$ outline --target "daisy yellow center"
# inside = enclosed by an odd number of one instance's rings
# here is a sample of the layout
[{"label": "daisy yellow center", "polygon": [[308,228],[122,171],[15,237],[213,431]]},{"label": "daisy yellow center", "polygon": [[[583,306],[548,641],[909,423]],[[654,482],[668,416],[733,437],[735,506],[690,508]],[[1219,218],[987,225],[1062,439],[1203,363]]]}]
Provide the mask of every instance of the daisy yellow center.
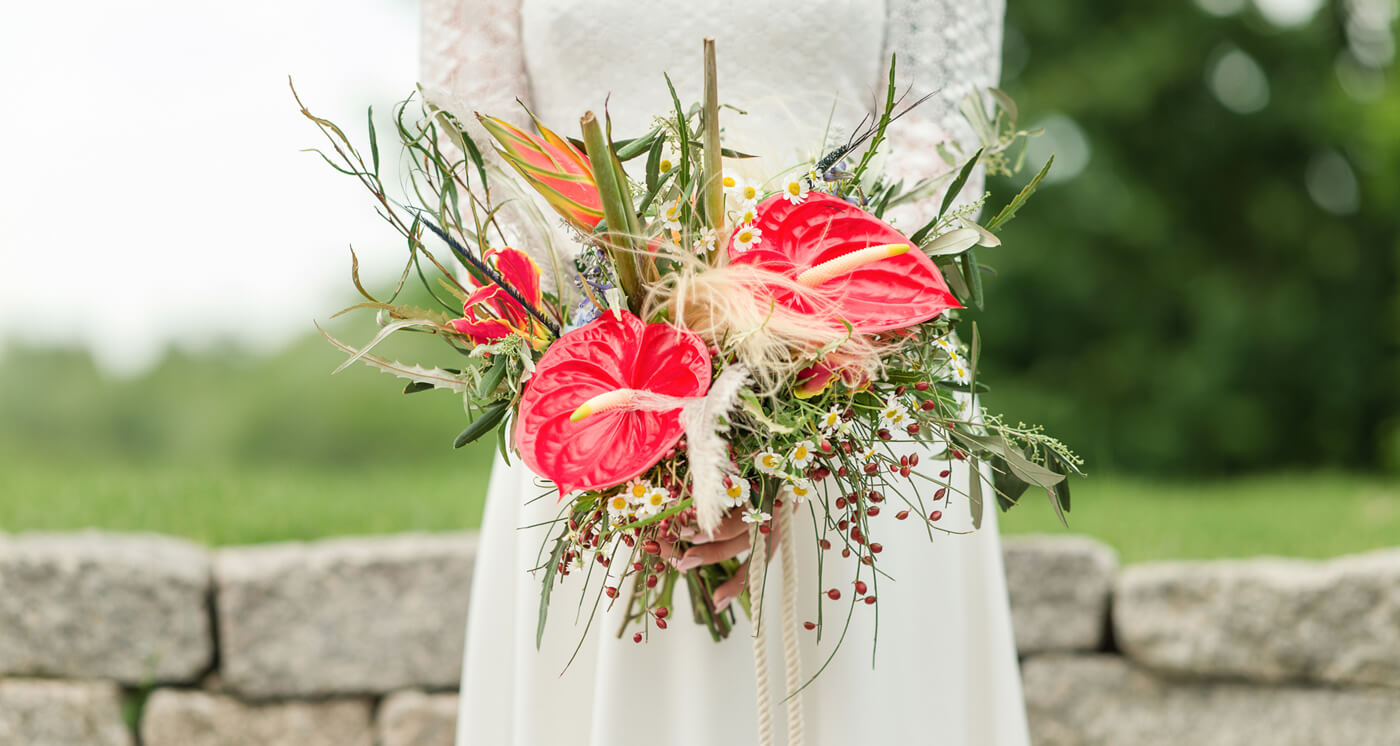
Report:
[{"label": "daisy yellow center", "polygon": [[789,182],[787,189],[788,193],[795,196],[801,194],[802,190],[801,182]]},{"label": "daisy yellow center", "polygon": [[742,493],[742,488],[736,483],[728,486],[726,491],[729,498],[738,498]]},{"label": "daisy yellow center", "polygon": [[666,173],[670,171],[673,167],[671,160],[667,159],[662,159],[659,163],[659,169],[660,173]]},{"label": "daisy yellow center", "polygon": [[723,186],[726,188],[732,188],[736,185],[736,181],[734,177],[730,176],[725,176],[723,179]]},{"label": "daisy yellow center", "polygon": [[792,490],[793,494],[799,497],[805,497],[809,491],[806,487],[798,485],[793,485]]},{"label": "daisy yellow center", "polygon": [[757,196],[756,188],[750,186],[746,187],[742,190],[743,197],[746,199],[755,199]]},{"label": "daisy yellow center", "polygon": [[636,484],[631,488],[632,496],[639,499],[645,496],[647,489],[646,485]]},{"label": "daisy yellow center", "polygon": [[666,495],[660,492],[655,492],[648,497],[649,504],[653,506],[658,506],[662,505],[665,499]]},{"label": "daisy yellow center", "polygon": [[753,234],[751,230],[742,230],[739,234],[739,241],[747,243],[753,240]]},{"label": "daisy yellow center", "polygon": [[807,448],[804,446],[798,446],[794,451],[794,459],[801,460],[807,458],[808,452]]},{"label": "daisy yellow center", "polygon": [[626,510],[627,504],[626,496],[618,495],[611,500],[610,507],[616,511]]}]

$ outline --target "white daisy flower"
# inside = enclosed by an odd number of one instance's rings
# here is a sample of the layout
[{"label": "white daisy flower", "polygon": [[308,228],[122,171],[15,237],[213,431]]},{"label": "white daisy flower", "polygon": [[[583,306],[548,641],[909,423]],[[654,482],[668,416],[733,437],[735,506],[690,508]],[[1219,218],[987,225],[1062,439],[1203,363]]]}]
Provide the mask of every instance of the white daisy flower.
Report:
[{"label": "white daisy flower", "polygon": [[872,445],[861,452],[860,457],[863,462],[869,462],[874,461],[877,457],[877,449]]},{"label": "white daisy flower", "polygon": [[768,523],[771,519],[771,514],[756,509],[751,509],[742,516],[743,522],[750,524],[762,525]]},{"label": "white daisy flower", "polygon": [[970,383],[971,379],[971,370],[966,360],[959,356],[954,356],[948,364],[948,376],[956,383],[962,385],[966,385]]},{"label": "white daisy flower", "polygon": [[707,228],[702,231],[695,245],[695,250],[698,255],[702,256],[714,252],[717,246],[717,238],[715,229],[711,228]]},{"label": "white daisy flower", "polygon": [[806,199],[809,189],[807,182],[805,178],[800,178],[789,181],[785,185],[782,192],[783,198],[793,204],[800,204]]},{"label": "white daisy flower", "polygon": [[653,516],[661,512],[666,506],[669,501],[670,497],[669,493],[665,490],[658,488],[651,488],[646,494],[643,499],[642,503],[637,510],[637,516],[643,518]]},{"label": "white daisy flower", "polygon": [[840,430],[843,423],[841,416],[842,412],[841,407],[834,407],[822,416],[818,423],[819,430],[824,434],[832,434]]},{"label": "white daisy flower", "polygon": [[671,203],[666,206],[662,213],[663,226],[668,230],[679,230],[681,226],[680,220],[681,216],[681,203],[678,199],[676,202]]},{"label": "white daisy flower", "polygon": [[737,193],[744,185],[743,181],[731,174],[725,174],[722,179],[723,188],[726,195],[732,195]]},{"label": "white daisy flower", "polygon": [[811,464],[814,459],[814,444],[808,440],[804,440],[797,443],[789,455],[789,461],[796,469],[804,469]]},{"label": "white daisy flower", "polygon": [[734,234],[734,241],[737,247],[741,251],[746,251],[751,249],[761,241],[761,231],[750,223],[739,227]]},{"label": "white daisy flower", "polygon": [[623,491],[607,499],[606,508],[611,525],[616,526],[622,525],[630,521],[633,516],[633,510],[627,492]]},{"label": "white daisy flower", "polygon": [[755,454],[753,460],[755,468],[762,473],[773,475],[778,474],[783,464],[783,460],[782,456],[772,451],[765,450]]},{"label": "white daisy flower", "polygon": [[752,206],[748,206],[741,212],[737,213],[737,217],[734,221],[736,225],[752,224],[756,222],[757,217],[756,212],[756,207]]},{"label": "white daisy flower", "polygon": [[792,479],[785,484],[783,490],[784,494],[791,498],[795,504],[801,504],[810,496],[813,490],[813,485],[810,480],[802,479]]},{"label": "white daisy flower", "polygon": [[757,204],[760,194],[758,188],[754,185],[739,181],[731,193],[740,205],[746,208]]},{"label": "white daisy flower", "polygon": [[945,336],[934,340],[934,345],[951,357],[956,357],[958,354],[958,349],[956,343],[952,340],[950,336]]},{"label": "white daisy flower", "polygon": [[734,475],[726,475],[724,481],[726,492],[726,496],[728,500],[727,507],[733,508],[742,505],[747,504],[750,493],[750,486],[747,480]]},{"label": "white daisy flower", "polygon": [[631,506],[636,507],[642,505],[652,487],[648,481],[641,479],[634,479],[627,484],[622,494],[626,496]]},{"label": "white daisy flower", "polygon": [[884,405],[880,412],[880,425],[886,429],[903,429],[912,421],[907,407],[895,398],[890,398]]},{"label": "white daisy flower", "polygon": [[660,174],[664,175],[673,169],[677,164],[677,155],[669,146],[663,148],[658,164],[658,170]]}]

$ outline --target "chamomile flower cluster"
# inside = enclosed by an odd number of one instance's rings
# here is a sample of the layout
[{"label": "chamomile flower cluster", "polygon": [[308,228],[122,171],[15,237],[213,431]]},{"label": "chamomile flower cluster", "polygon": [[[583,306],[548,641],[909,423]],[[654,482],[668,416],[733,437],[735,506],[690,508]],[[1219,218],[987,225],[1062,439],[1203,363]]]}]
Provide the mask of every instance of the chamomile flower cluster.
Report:
[{"label": "chamomile flower cluster", "polygon": [[760,193],[756,186],[732,175],[726,175],[723,180],[727,199],[730,205],[730,214],[734,227],[733,240],[736,248],[741,251],[746,251],[761,243],[762,232],[756,225],[757,214],[756,210]]},{"label": "chamomile flower cluster", "polygon": [[935,339],[933,344],[947,355],[948,360],[942,367],[944,378],[960,385],[968,385],[971,381],[971,367],[965,358],[961,354],[960,346],[955,336],[951,334]]},{"label": "chamomile flower cluster", "polygon": [[614,527],[656,515],[666,508],[671,501],[669,491],[653,485],[645,479],[635,479],[627,483],[622,491],[608,498],[606,504],[609,521]]},{"label": "chamomile flower cluster", "polygon": [[880,428],[890,430],[903,430],[914,422],[908,407],[897,397],[890,397],[883,404],[879,414]]}]

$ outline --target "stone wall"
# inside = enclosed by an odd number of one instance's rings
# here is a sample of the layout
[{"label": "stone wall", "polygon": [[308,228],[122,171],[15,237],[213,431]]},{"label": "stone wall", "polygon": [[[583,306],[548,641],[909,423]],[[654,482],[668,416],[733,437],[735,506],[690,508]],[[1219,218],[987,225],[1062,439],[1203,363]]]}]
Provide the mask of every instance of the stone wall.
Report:
[{"label": "stone wall", "polygon": [[[0,744],[128,746],[322,746],[445,746],[452,744],[464,621],[476,543],[470,534],[403,535],[209,550],[165,536],[86,534],[0,536]],[[1315,562],[1267,559],[1143,565],[1120,569],[1114,551],[1085,537],[1007,537],[1004,553],[1029,717],[1037,746],[1122,746],[1259,744],[1306,746],[1400,744],[1400,550]]]}]

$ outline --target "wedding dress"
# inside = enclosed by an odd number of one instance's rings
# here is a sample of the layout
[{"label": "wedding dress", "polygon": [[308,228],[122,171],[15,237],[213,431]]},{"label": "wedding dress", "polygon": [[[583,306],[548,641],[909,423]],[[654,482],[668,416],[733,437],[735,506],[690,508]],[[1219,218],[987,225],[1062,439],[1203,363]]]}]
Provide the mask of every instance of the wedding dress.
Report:
[{"label": "wedding dress", "polygon": [[[900,88],[939,93],[892,129],[890,171],[918,177],[945,169],[933,146],[946,137],[967,144],[971,135],[956,115],[956,103],[974,86],[994,85],[997,77],[1004,0],[421,0],[424,87],[446,91],[471,108],[519,121],[516,96],[529,103],[540,119],[564,134],[587,108],[601,112],[606,101],[618,137],[641,132],[672,107],[661,72],[669,73],[684,102],[700,99],[702,36],[717,38],[721,100],[748,112],[722,114],[727,145],[765,154],[766,165],[743,164],[750,172],[819,155],[827,140],[845,138],[883,97],[890,53],[897,53]],[[528,572],[543,562],[537,553],[551,527],[524,528],[555,517],[555,502],[517,459],[506,465],[498,460],[491,475],[470,607],[457,741],[459,746],[627,746],[634,744],[722,746],[755,742],[756,696],[771,696],[779,744],[783,742],[782,691],[757,691],[749,624],[742,618],[730,638],[719,644],[690,620],[689,599],[678,593],[668,630],[654,630],[644,645],[617,635],[620,617],[600,611],[568,670],[594,598],[580,598],[584,572],[576,573],[554,590],[542,646],[534,644],[541,580]],[[880,518],[884,572],[878,606],[857,604],[843,644],[823,673],[802,693],[807,744],[909,744],[1026,746],[1028,739],[995,516],[990,507],[979,532],[929,537],[922,521]],[[818,603],[825,604],[825,637],[801,631],[804,674],[812,675],[831,652],[847,610],[853,566],[828,553],[822,588],[817,583],[810,525],[797,524],[799,619],[815,620]],[[970,528],[967,505],[954,502],[940,524],[952,529]],[[778,633],[769,634],[770,670],[783,671]],[[951,462],[955,484],[969,482],[963,462]],[[781,578],[771,572],[768,594],[775,603]],[[842,602],[825,601],[825,589],[843,590]],[[917,214],[897,218],[917,226]]]}]

